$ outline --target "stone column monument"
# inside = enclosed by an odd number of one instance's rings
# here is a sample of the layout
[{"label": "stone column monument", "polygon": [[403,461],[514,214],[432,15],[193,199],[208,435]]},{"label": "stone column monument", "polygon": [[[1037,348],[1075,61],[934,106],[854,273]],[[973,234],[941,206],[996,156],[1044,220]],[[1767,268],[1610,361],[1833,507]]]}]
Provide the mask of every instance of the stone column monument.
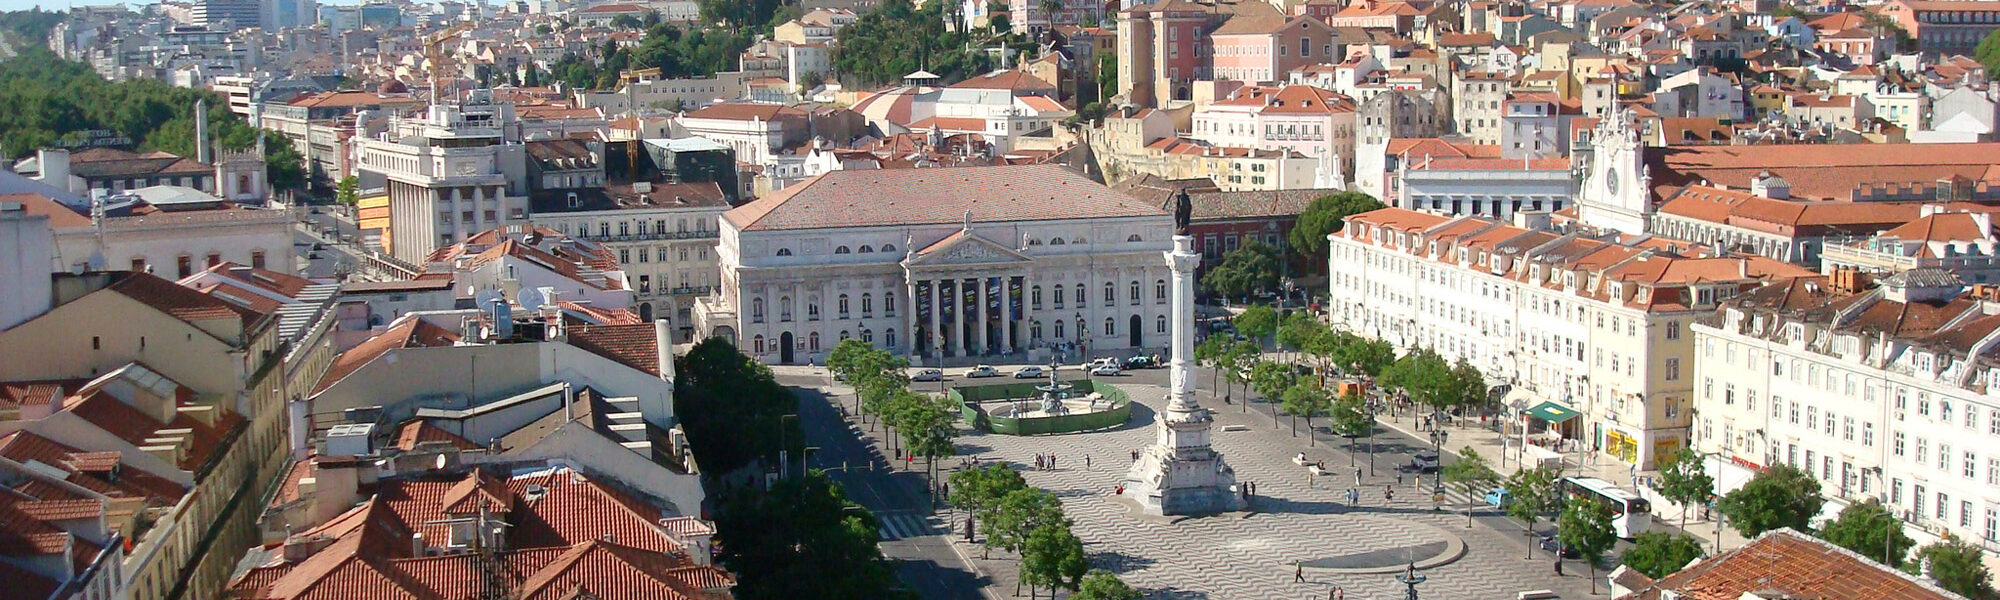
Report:
[{"label": "stone column monument", "polygon": [[1236,489],[1234,472],[1211,446],[1212,417],[1193,397],[1194,275],[1201,256],[1191,250],[1192,236],[1175,235],[1173,251],[1164,254],[1172,269],[1172,338],[1169,405],[1160,415],[1156,442],[1143,451],[1125,478],[1123,494],[1141,505],[1146,513],[1156,515],[1186,515],[1234,511],[1243,508],[1246,500]]}]

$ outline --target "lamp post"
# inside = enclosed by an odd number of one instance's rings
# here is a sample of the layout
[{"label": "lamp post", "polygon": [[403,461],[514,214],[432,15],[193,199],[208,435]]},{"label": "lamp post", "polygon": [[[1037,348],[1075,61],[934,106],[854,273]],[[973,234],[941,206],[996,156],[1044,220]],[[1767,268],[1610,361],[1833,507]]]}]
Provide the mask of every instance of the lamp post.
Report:
[{"label": "lamp post", "polygon": [[1431,434],[1437,461],[1438,471],[1434,476],[1434,488],[1432,496],[1434,511],[1441,510],[1441,503],[1444,493],[1444,488],[1442,481],[1443,458],[1441,447],[1448,437],[1447,432],[1437,427],[1437,422],[1434,417]]},{"label": "lamp post", "polygon": [[1416,572],[1413,561],[1407,565],[1405,572],[1396,576],[1396,580],[1406,586],[1406,600],[1419,600],[1419,595],[1417,590],[1417,586],[1427,581],[1427,577]]}]

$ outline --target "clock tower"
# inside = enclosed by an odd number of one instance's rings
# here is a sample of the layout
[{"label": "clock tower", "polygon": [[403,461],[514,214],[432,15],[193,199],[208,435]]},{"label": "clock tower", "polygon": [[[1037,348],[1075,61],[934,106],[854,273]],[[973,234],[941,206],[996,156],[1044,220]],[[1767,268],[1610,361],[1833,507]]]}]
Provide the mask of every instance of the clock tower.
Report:
[{"label": "clock tower", "polygon": [[1654,208],[1652,204],[1650,179],[1644,159],[1645,148],[1640,142],[1633,113],[1626,108],[1613,111],[1601,120],[1594,133],[1592,159],[1586,171],[1577,204],[1579,219],[1588,226],[1634,234],[1645,233]]}]

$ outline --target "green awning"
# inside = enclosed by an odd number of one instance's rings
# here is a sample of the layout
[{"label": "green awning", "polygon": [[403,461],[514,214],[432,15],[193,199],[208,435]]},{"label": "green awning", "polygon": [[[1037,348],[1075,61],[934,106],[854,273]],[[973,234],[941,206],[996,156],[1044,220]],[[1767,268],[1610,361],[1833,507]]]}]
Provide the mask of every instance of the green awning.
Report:
[{"label": "green awning", "polygon": [[1573,409],[1553,401],[1545,401],[1527,410],[1526,414],[1543,420],[1552,424],[1560,423],[1579,416],[1579,412]]}]

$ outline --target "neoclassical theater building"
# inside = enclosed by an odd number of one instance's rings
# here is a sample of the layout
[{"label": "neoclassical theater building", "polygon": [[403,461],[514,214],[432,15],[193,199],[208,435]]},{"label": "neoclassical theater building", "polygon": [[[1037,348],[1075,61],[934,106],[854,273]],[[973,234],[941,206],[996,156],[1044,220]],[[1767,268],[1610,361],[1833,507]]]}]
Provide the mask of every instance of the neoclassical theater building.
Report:
[{"label": "neoclassical theater building", "polygon": [[933,365],[937,359],[1027,353],[1036,361],[1064,351],[1069,358],[1162,349],[1169,343],[1168,268],[1162,254],[1171,248],[1173,214],[1056,165],[832,171],[727,212],[721,217],[720,290],[696,304],[697,327],[710,336],[725,336],[767,364],[791,364],[819,360],[841,339],[855,337]]}]

